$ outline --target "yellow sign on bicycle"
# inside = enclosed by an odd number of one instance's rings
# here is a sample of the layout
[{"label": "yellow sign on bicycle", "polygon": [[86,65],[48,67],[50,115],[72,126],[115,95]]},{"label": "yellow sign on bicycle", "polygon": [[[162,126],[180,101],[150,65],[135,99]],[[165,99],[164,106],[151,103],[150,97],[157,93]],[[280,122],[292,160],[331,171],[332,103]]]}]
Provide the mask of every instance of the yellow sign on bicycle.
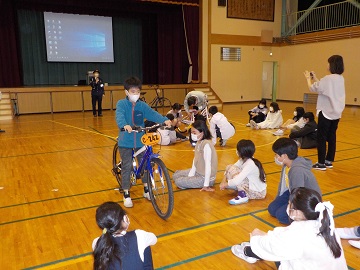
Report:
[{"label": "yellow sign on bicycle", "polygon": [[159,134],[157,133],[145,133],[141,138],[141,142],[146,145],[148,146],[152,146],[157,144],[159,143],[161,139]]}]

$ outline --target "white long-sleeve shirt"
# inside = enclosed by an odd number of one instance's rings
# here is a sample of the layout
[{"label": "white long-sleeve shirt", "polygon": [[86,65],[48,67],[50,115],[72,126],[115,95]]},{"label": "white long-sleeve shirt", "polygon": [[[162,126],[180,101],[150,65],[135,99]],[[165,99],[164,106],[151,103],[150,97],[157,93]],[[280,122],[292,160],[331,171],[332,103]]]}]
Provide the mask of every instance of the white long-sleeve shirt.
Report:
[{"label": "white long-sleeve shirt", "polygon": [[212,141],[215,146],[216,142],[216,137],[217,139],[215,126],[217,126],[220,130],[220,134],[221,132],[222,139],[226,140],[232,137],[235,133],[235,128],[234,128],[223,114],[219,112],[216,112],[212,117],[210,121],[210,130],[212,137]]},{"label": "white long-sleeve shirt", "polygon": [[323,115],[327,118],[331,120],[335,120],[341,118],[342,113],[345,107],[345,87],[344,76],[336,74],[332,74],[324,77],[319,81],[312,84],[310,88],[310,91],[319,93],[316,106],[317,112],[322,111]]},{"label": "white long-sleeve shirt", "polygon": [[276,112],[269,112],[266,117],[266,119],[262,122],[258,123],[259,128],[264,129],[269,128],[267,129],[279,128],[283,122],[282,112],[283,111],[279,110]]},{"label": "white long-sleeve shirt", "polygon": [[292,129],[296,126],[300,127],[298,128],[303,128],[305,125],[304,119],[302,116],[299,120],[292,124],[287,125],[286,128],[291,130]]},{"label": "white long-sleeve shirt", "polygon": [[[157,238],[154,233],[144,231],[139,229],[138,228],[135,232],[137,238],[138,250],[141,259],[144,263],[144,250],[149,246],[155,245],[157,242]],[[98,237],[94,239],[92,245],[92,249],[94,250],[99,237]],[[121,237],[127,233],[125,231],[125,234],[116,236],[114,237]]]},{"label": "white long-sleeve shirt", "polygon": [[261,181],[260,178],[260,173],[259,169],[256,165],[253,160],[249,158],[244,163],[242,159],[241,159],[237,161],[234,165],[241,169],[240,173],[236,175],[233,179],[228,180],[228,185],[231,187],[235,187],[239,185],[247,178],[249,181],[249,189],[253,191],[261,192],[265,190],[266,190],[267,184]]},{"label": "white long-sleeve shirt", "polygon": [[[205,176],[204,187],[208,187],[210,183],[211,173],[211,158],[212,156],[211,151],[212,151],[209,145],[207,144],[205,144],[203,152],[204,150],[203,156],[205,163]],[[188,175],[189,177],[194,176],[196,172],[196,168],[193,161],[192,167]]]},{"label": "white long-sleeve shirt", "polygon": [[[256,255],[265,260],[272,261],[280,261],[281,263],[279,270],[344,270],[348,270],[343,249],[340,258],[334,258],[333,254],[322,236],[318,234],[319,225],[317,220],[308,220],[306,221],[295,221],[290,225],[286,227],[278,227],[263,236],[252,236],[250,240],[251,249]],[[336,236],[338,243],[342,249],[339,237]]]}]

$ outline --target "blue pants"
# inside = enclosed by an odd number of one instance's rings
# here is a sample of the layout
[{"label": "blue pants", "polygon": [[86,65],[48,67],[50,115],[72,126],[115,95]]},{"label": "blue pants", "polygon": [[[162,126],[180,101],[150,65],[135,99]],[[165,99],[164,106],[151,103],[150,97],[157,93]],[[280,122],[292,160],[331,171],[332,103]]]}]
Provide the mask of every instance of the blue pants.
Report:
[{"label": "blue pants", "polygon": [[268,208],[268,212],[269,212],[271,216],[276,217],[280,223],[287,225],[288,225],[292,222],[286,212],[287,207],[288,205],[290,192],[288,190],[281,195],[282,196],[277,196],[274,201],[269,204]]}]

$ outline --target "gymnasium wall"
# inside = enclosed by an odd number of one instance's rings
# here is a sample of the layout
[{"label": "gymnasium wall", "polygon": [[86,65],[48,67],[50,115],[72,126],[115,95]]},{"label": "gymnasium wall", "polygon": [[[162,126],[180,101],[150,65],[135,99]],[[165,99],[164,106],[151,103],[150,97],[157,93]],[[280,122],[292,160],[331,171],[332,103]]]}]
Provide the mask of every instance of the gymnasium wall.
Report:
[{"label": "gymnasium wall", "polygon": [[[279,79],[278,99],[289,100],[302,100],[304,92],[307,92],[307,85],[302,72],[307,69],[315,71],[319,79],[328,74],[327,67],[327,60],[331,55],[338,54],[344,57],[345,70],[344,74],[346,90],[346,104],[351,105],[360,105],[360,93],[359,89],[360,83],[360,77],[358,73],[360,60],[360,38],[348,39],[315,43],[280,47]],[[358,98],[355,103],[354,98]]]},{"label": "gymnasium wall", "polygon": [[[202,73],[203,81],[208,81],[214,90],[223,102],[234,102],[259,100],[262,96],[262,62],[267,61],[273,61],[278,63],[278,74],[276,99],[283,100],[302,101],[304,95],[308,90],[303,74],[304,69],[314,70],[320,78],[327,74],[327,58],[334,54],[343,55],[345,64],[346,104],[351,105],[359,105],[360,93],[357,88],[360,84],[360,78],[357,74],[357,67],[360,62],[360,38],[356,38],[288,46],[275,46],[265,45],[260,42],[261,30],[272,30],[275,38],[280,36],[281,26],[282,0],[275,0],[275,22],[265,22],[249,20],[230,19],[226,17],[226,7],[217,7],[217,1],[211,1],[209,5],[203,1],[202,27],[203,33],[203,69]],[[222,46],[233,47],[241,47],[242,58],[241,62],[232,62],[220,61],[220,50]],[[272,51],[272,57],[268,54]]]},{"label": "gymnasium wall", "polygon": [[[208,39],[203,41],[209,45],[207,48],[210,52],[203,52],[209,56],[207,66],[203,65],[203,78],[207,78],[214,90],[222,100],[224,102],[250,101],[260,99],[262,92],[262,61],[279,61],[279,48],[270,46],[266,44],[261,43],[261,30],[272,30],[274,38],[280,36],[281,24],[282,0],[275,0],[274,22],[227,18],[227,14],[226,7],[219,7],[217,1],[210,1],[210,6],[206,6],[205,1],[203,1],[204,6],[203,10],[203,31],[207,31],[204,27],[209,26],[210,30],[208,35]],[[241,47],[241,62],[234,62],[220,61],[220,48],[225,46],[228,47]],[[210,14],[210,19],[205,15]],[[270,52],[272,52],[273,56],[269,56]]]}]

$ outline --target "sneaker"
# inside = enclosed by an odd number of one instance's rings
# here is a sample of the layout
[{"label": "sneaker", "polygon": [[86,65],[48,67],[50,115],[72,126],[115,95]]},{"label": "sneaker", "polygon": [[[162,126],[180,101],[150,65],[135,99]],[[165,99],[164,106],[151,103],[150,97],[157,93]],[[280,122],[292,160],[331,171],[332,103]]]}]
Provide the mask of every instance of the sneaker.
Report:
[{"label": "sneaker", "polygon": [[273,135],[278,136],[282,136],[284,133],[284,131],[280,129],[277,130],[277,131],[273,133]]},{"label": "sneaker", "polygon": [[239,258],[244,260],[249,263],[253,263],[252,264],[258,261],[258,259],[251,257],[245,255],[244,253],[244,249],[246,246],[250,246],[250,243],[248,242],[244,242],[239,245],[235,245],[231,247],[231,250],[233,254]]},{"label": "sneaker", "polygon": [[221,144],[219,145],[221,146],[225,146],[227,141],[228,140],[222,140]]},{"label": "sneaker", "polygon": [[253,120],[250,120],[250,124],[252,129],[258,129],[257,123]]},{"label": "sneaker", "polygon": [[190,140],[189,139],[189,137],[187,136],[183,139],[181,139],[182,142]]},{"label": "sneaker", "polygon": [[125,198],[124,196],[123,203],[124,201],[124,205],[126,208],[130,208],[133,207],[133,203],[130,197]]},{"label": "sneaker", "polygon": [[359,240],[355,241],[356,240],[350,240],[348,241],[350,245],[356,248],[360,249],[360,241]]},{"label": "sneaker", "polygon": [[325,164],[315,163],[312,167],[313,169],[325,171],[326,169],[326,168]]},{"label": "sneaker", "polygon": [[326,168],[333,168],[332,162],[328,161],[325,161],[325,164]]},{"label": "sneaker", "polygon": [[246,127],[251,127],[251,125],[252,124],[248,123],[247,122]]},{"label": "sneaker", "polygon": [[246,197],[242,197],[238,196],[234,198],[230,200],[229,199],[229,204],[232,205],[237,205],[246,203],[250,200],[249,199],[246,195]]},{"label": "sneaker", "polygon": [[150,201],[151,200],[149,192],[144,192],[143,195],[143,197]]},{"label": "sneaker", "polygon": [[348,228],[346,227],[344,228],[336,228],[336,231],[340,238],[343,239],[360,239],[360,237],[355,234],[355,229],[356,231],[357,227]]}]

